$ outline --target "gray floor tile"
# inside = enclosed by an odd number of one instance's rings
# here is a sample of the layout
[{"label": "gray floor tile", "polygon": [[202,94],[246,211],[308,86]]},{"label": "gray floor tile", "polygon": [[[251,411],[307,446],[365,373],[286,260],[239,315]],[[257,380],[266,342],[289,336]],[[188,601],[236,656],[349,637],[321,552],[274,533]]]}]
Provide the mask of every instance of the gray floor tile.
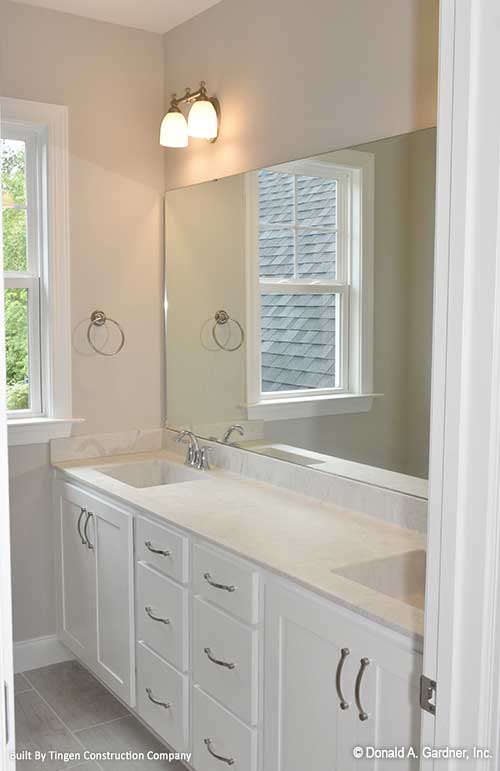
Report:
[{"label": "gray floor tile", "polygon": [[127,709],[123,706],[85,669],[77,661],[73,660],[30,671],[25,673],[26,678],[51,706],[71,730],[79,730],[129,714]]},{"label": "gray floor tile", "polygon": [[81,753],[82,749],[80,745],[66,729],[58,718],[34,690],[29,690],[15,696],[16,744],[17,753],[24,751],[32,753],[32,759],[18,760],[16,765],[17,771],[38,771],[42,769],[46,771],[57,771],[64,767],[68,768],[80,762],[80,758],[66,764],[60,760],[34,760],[35,751],[46,752],[52,751]]},{"label": "gray floor tile", "polygon": [[[78,738],[88,750],[99,752],[124,752],[129,750],[146,754],[150,751],[163,752],[167,751],[132,715],[123,719],[77,732]],[[108,771],[161,771],[185,771],[185,767],[180,762],[174,762],[170,764],[166,761],[146,760],[120,760],[99,760],[99,764]]]},{"label": "gray floor tile", "polygon": [[14,690],[15,694],[23,692],[29,690],[33,687],[31,686],[23,675],[19,673],[14,675]]}]

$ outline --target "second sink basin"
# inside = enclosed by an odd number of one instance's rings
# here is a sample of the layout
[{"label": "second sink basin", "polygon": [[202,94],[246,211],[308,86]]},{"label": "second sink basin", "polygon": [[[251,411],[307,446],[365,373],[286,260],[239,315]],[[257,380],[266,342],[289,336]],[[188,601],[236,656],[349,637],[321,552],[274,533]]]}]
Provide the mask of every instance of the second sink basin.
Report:
[{"label": "second sink basin", "polygon": [[206,481],[205,473],[186,466],[172,463],[163,459],[152,459],[141,461],[115,464],[96,468],[100,473],[137,488],[143,488],[197,481]]},{"label": "second sink basin", "polygon": [[333,570],[334,573],[415,607],[423,609],[425,596],[425,576],[426,554],[425,550],[417,550],[389,557],[356,564]]}]

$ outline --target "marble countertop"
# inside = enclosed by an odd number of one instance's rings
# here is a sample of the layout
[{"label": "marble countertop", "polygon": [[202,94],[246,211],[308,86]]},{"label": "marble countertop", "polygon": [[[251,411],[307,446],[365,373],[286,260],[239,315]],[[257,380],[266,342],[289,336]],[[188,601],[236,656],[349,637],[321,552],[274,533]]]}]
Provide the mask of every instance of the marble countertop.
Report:
[{"label": "marble countertop", "polygon": [[322,503],[302,495],[262,482],[246,479],[226,471],[214,470],[199,473],[203,480],[144,488],[136,488],[100,472],[105,466],[162,458],[179,465],[180,457],[163,450],[145,453],[54,463],[55,467],[69,477],[152,515],[156,518],[184,529],[276,573],[296,581],[303,586],[419,641],[423,634],[424,610],[332,572],[336,569],[425,549],[427,540],[423,535],[335,505]]}]

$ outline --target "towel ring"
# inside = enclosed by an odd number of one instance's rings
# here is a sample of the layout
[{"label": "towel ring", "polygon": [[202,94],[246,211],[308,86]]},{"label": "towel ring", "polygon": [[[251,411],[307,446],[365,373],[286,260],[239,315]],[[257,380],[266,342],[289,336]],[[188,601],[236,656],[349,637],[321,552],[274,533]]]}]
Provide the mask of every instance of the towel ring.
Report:
[{"label": "towel ring", "polygon": [[[99,354],[105,356],[113,356],[119,353],[122,349],[125,343],[125,334],[120,324],[115,320],[107,316],[103,311],[96,310],[91,313],[90,322],[87,331],[87,340],[94,351]],[[91,332],[93,327],[103,327],[107,322],[114,324],[120,333],[121,339],[119,344],[115,351],[109,352],[104,351],[101,349],[97,348],[92,339]]]},{"label": "towel ring", "polygon": [[[233,352],[239,349],[243,344],[245,337],[244,331],[242,326],[236,319],[232,319],[225,310],[220,310],[216,312],[214,319],[215,321],[212,330],[212,337],[219,348],[225,351]],[[217,337],[217,327],[228,324],[229,326],[232,322],[238,329],[240,334],[240,340],[235,346],[229,346],[221,343]]]}]

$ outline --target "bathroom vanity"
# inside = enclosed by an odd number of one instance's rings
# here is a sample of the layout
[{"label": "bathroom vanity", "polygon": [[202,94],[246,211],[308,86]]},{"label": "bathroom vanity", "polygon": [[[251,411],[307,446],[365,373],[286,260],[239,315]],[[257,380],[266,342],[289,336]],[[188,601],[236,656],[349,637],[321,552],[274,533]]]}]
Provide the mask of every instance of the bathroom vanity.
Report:
[{"label": "bathroom vanity", "polygon": [[[183,465],[183,457],[169,448],[148,453],[55,463],[55,505],[59,538],[60,637],[67,647],[163,741],[177,751],[192,752],[191,764],[198,771],[213,771],[229,766],[246,771],[302,771],[313,763],[315,769],[382,768],[378,760],[356,760],[352,747],[418,745],[420,726],[419,690],[426,536],[363,514],[217,468],[201,472]],[[391,768],[412,769],[418,761],[399,760]],[[227,447],[226,454],[243,452]]]}]

